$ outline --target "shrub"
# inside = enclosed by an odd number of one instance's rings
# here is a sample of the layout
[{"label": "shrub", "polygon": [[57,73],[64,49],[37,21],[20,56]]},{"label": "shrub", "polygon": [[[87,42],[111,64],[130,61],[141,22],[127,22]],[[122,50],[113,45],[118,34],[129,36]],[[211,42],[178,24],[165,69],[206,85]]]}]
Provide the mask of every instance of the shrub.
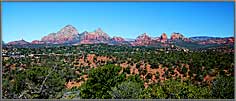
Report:
[{"label": "shrub", "polygon": [[165,81],[161,84],[156,84],[153,86],[152,87],[152,91],[150,93],[152,94],[150,94],[152,98],[160,99],[169,99],[167,98],[176,99],[197,99],[206,98],[210,98],[210,94],[209,92],[210,90],[206,87],[200,87],[190,84],[189,84],[185,82],[181,82],[178,80],[169,80]]},{"label": "shrub", "polygon": [[92,99],[99,98],[107,99],[108,98],[112,98],[112,96],[107,92],[110,91],[111,91],[111,87],[113,87],[120,83],[125,79],[125,75],[123,74],[119,75],[118,73],[119,73],[121,69],[122,68],[114,65],[107,65],[105,66],[96,68],[91,70],[91,71],[88,76],[88,80],[84,83],[81,85],[80,90],[80,97],[83,98],[88,98]]},{"label": "shrub", "polygon": [[135,99],[139,98],[140,95],[142,91],[141,84],[139,83],[134,82],[130,81],[127,81],[123,82],[117,86],[112,88],[112,91],[109,91],[109,94],[113,97],[111,98],[118,99]]},{"label": "shrub", "polygon": [[229,99],[234,99],[234,78],[232,77],[223,76],[219,76],[216,78],[217,79],[213,81],[212,86],[211,93],[214,98]]}]

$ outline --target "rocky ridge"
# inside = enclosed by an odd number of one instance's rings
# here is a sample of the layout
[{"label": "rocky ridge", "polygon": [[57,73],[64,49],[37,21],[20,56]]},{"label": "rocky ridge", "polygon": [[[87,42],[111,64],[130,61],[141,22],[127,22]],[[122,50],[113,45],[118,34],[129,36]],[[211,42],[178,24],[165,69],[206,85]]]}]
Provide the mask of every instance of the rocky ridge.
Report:
[{"label": "rocky ridge", "polygon": [[156,45],[156,43],[160,43],[163,45],[167,45],[173,41],[178,40],[182,40],[185,42],[194,42],[200,45],[213,44],[234,44],[234,37],[220,38],[207,38],[207,40],[197,40],[197,38],[195,38],[195,40],[190,39],[192,38],[185,38],[183,34],[174,32],[171,35],[169,40],[168,37],[166,33],[162,33],[160,37],[153,38],[151,37],[146,33],[144,33],[140,35],[133,41],[127,40],[121,37],[117,37],[115,36],[111,38],[109,35],[100,28],[97,29],[91,32],[84,31],[83,33],[79,33],[77,29],[73,26],[72,25],[68,25],[64,27],[56,33],[51,33],[46,36],[42,37],[41,40],[35,40],[31,42],[31,43],[24,40],[23,39],[21,40],[9,42],[8,45],[18,45],[37,44],[62,44],[67,43],[86,44],[106,43],[108,44],[121,43],[121,44],[124,43],[134,46],[143,46]]}]

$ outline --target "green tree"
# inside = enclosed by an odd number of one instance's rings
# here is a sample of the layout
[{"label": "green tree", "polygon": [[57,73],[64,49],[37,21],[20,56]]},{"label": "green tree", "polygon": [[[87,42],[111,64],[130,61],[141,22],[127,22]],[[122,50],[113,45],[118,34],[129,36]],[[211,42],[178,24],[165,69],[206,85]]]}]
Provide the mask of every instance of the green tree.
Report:
[{"label": "green tree", "polygon": [[142,87],[140,86],[143,86],[139,83],[130,81],[126,81],[124,82],[123,82],[117,86],[116,87],[112,87],[112,91],[109,91],[109,93],[112,97],[114,99],[138,99],[142,91]]},{"label": "green tree", "polygon": [[119,83],[125,80],[125,75],[123,74],[119,74],[121,67],[120,67],[113,65],[106,65],[106,66],[95,68],[97,69],[93,69],[89,72],[88,79],[85,83],[81,85],[80,90],[80,97],[83,98],[91,98],[89,99],[101,98],[105,99],[113,97],[107,92],[112,90],[110,89],[115,86]]},{"label": "green tree", "polygon": [[38,98],[45,99],[52,98],[56,98],[61,90],[64,88],[65,80],[61,75],[57,72],[56,67],[52,68],[46,67],[32,67],[15,75],[14,83],[10,84],[11,85],[10,87],[9,94],[13,94],[13,96],[8,96],[11,98],[22,98],[33,99]]},{"label": "green tree", "polygon": [[212,90],[211,88],[212,92],[211,93],[214,98],[227,99],[234,99],[234,77],[220,76],[219,75],[216,79],[216,80],[213,81],[212,86]]},{"label": "green tree", "polygon": [[172,93],[174,98],[178,98],[185,99],[185,98],[192,99],[199,99],[206,98],[204,99],[211,98],[210,95],[210,89],[208,87],[198,86],[188,83],[184,82],[177,81],[171,80],[172,81],[167,81],[164,85],[164,89],[167,90],[167,93],[169,97],[173,96],[171,95]]},{"label": "green tree", "polygon": [[210,98],[210,94],[209,91],[211,90],[206,87],[199,87],[185,82],[181,82],[178,80],[168,80],[166,81],[165,81],[161,84],[157,84],[151,87],[152,89],[152,91],[150,91],[150,96],[153,98],[158,99],[162,98],[161,99],[173,98],[171,99],[197,99],[206,98]]}]

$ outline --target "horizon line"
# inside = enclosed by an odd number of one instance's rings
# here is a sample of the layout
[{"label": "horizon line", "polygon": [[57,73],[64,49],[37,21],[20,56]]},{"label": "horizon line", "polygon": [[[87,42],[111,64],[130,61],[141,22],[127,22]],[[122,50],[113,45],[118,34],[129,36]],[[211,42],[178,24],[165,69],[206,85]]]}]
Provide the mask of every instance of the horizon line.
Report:
[{"label": "horizon line", "polygon": [[[94,32],[99,29],[102,30],[102,32],[106,33],[110,38],[116,37],[120,37],[126,40],[126,41],[129,40],[133,40],[138,39],[136,38],[146,33],[147,37],[148,36],[151,38],[160,38],[162,34],[166,33],[165,34],[167,35],[167,39],[170,39],[172,34],[174,33],[178,33],[183,35],[185,38],[200,37],[210,37],[219,38],[223,38],[234,37],[234,33],[232,36],[212,36],[202,35],[192,36],[186,37],[183,33],[175,31],[168,34],[171,34],[168,36],[166,32],[163,32],[157,36],[150,36],[152,35],[147,33],[148,32],[142,32],[144,33],[140,34],[134,38],[126,38],[122,36],[114,35],[116,36],[110,36],[108,33],[104,32],[102,28],[103,27],[99,27],[95,28],[95,30],[91,31],[84,30],[86,31],[81,31],[81,33],[78,32],[78,35],[83,33],[86,32],[91,33],[89,32]],[[41,41],[41,40],[44,36],[42,37],[39,39],[32,39],[31,41],[25,40],[24,39],[23,37],[19,38],[19,40],[11,40],[7,42],[6,42],[3,40],[1,40],[5,43],[9,43],[10,42],[22,40],[29,42],[31,42],[35,40]],[[56,33],[57,34],[58,32],[66,27],[70,26],[74,28],[78,31],[78,29],[74,26],[71,24],[66,24],[65,26],[61,28],[57,31],[53,32],[51,32],[46,35],[45,36],[47,36],[52,33]]]},{"label": "horizon line", "polygon": [[[183,35],[185,39],[186,38],[201,37],[206,37],[221,38],[225,38],[234,37],[234,35],[230,36],[222,36],[224,37],[216,36],[209,36],[203,35],[195,36],[185,37],[184,34],[183,34],[179,32],[172,32],[172,35],[174,33],[178,33]],[[109,34],[107,35],[111,38],[116,37],[120,37],[126,40],[126,41],[129,40],[133,40],[137,39],[137,37],[141,36],[143,34],[140,34],[135,38],[127,38],[120,36],[109,36]],[[5,43],[9,43],[10,42],[23,40],[29,42],[35,41],[36,40],[41,41],[41,39],[34,39],[31,41],[26,40],[23,38],[18,39],[20,40],[13,40],[6,42],[3,40],[1,41]],[[147,35],[151,38],[153,39],[154,38],[160,38],[163,33],[161,35],[154,37],[156,36],[150,36],[147,32],[146,35]],[[170,37],[172,36],[168,37],[166,38],[168,39],[172,39]],[[81,32],[83,33],[84,32],[86,31]],[[50,34],[49,32],[48,36]],[[81,34],[81,33],[77,33],[80,34]]]}]

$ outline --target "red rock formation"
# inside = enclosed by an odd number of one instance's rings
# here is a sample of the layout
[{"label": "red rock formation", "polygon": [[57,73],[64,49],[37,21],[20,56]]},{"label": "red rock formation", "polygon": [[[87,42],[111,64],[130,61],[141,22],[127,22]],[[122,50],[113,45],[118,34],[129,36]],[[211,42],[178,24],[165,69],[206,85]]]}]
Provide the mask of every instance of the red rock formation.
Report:
[{"label": "red rock formation", "polygon": [[83,82],[84,84],[84,81],[77,82],[75,81],[70,81],[66,83],[65,84],[66,88],[71,89],[74,87],[80,87]]},{"label": "red rock formation", "polygon": [[117,42],[121,42],[125,41],[124,38],[120,37],[113,37],[112,40]]},{"label": "red rock formation", "polygon": [[161,38],[159,37],[157,37],[152,40],[155,40],[157,42],[161,42]]},{"label": "red rock formation", "polygon": [[230,37],[229,39],[228,37],[228,43],[234,43],[235,39],[234,37]]},{"label": "red rock formation", "polygon": [[34,40],[30,43],[33,44],[45,44],[45,42],[37,40]]},{"label": "red rock formation", "polygon": [[178,33],[174,33],[176,32],[172,33],[171,38],[171,40],[182,39],[183,41],[184,37],[182,34]]},{"label": "red rock formation", "polygon": [[88,54],[87,56],[87,60],[91,63],[93,63],[94,59],[94,57],[97,55],[93,54]]},{"label": "red rock formation", "polygon": [[167,40],[167,36],[166,33],[163,33],[161,36],[161,40]]},{"label": "red rock formation", "polygon": [[161,40],[161,42],[163,42],[167,41],[167,37],[166,33],[163,33],[160,38]]},{"label": "red rock formation", "polygon": [[95,44],[89,40],[82,40],[81,39],[80,44]]},{"label": "red rock formation", "polygon": [[139,46],[145,46],[150,45],[152,40],[151,41],[151,37],[150,37],[145,33],[137,37],[134,43],[132,43],[132,45]]},{"label": "red rock formation", "polygon": [[52,33],[47,36],[44,36],[41,40],[45,42],[54,43],[64,43],[70,41],[72,41],[77,38],[78,32],[76,28],[71,25],[68,25],[66,26],[60,30],[60,31],[56,33]]},{"label": "red rock formation", "polygon": [[80,34],[80,39],[82,44],[86,44],[101,43],[105,43],[110,39],[109,35],[101,30],[101,28],[99,28],[93,32],[88,32],[86,31]]},{"label": "red rock formation", "polygon": [[10,45],[25,45],[30,44],[30,43],[22,39],[23,40],[13,41],[10,42],[6,44]]},{"label": "red rock formation", "polygon": [[216,77],[215,76],[211,76],[207,74],[204,78],[203,81],[207,82],[209,85]]}]

